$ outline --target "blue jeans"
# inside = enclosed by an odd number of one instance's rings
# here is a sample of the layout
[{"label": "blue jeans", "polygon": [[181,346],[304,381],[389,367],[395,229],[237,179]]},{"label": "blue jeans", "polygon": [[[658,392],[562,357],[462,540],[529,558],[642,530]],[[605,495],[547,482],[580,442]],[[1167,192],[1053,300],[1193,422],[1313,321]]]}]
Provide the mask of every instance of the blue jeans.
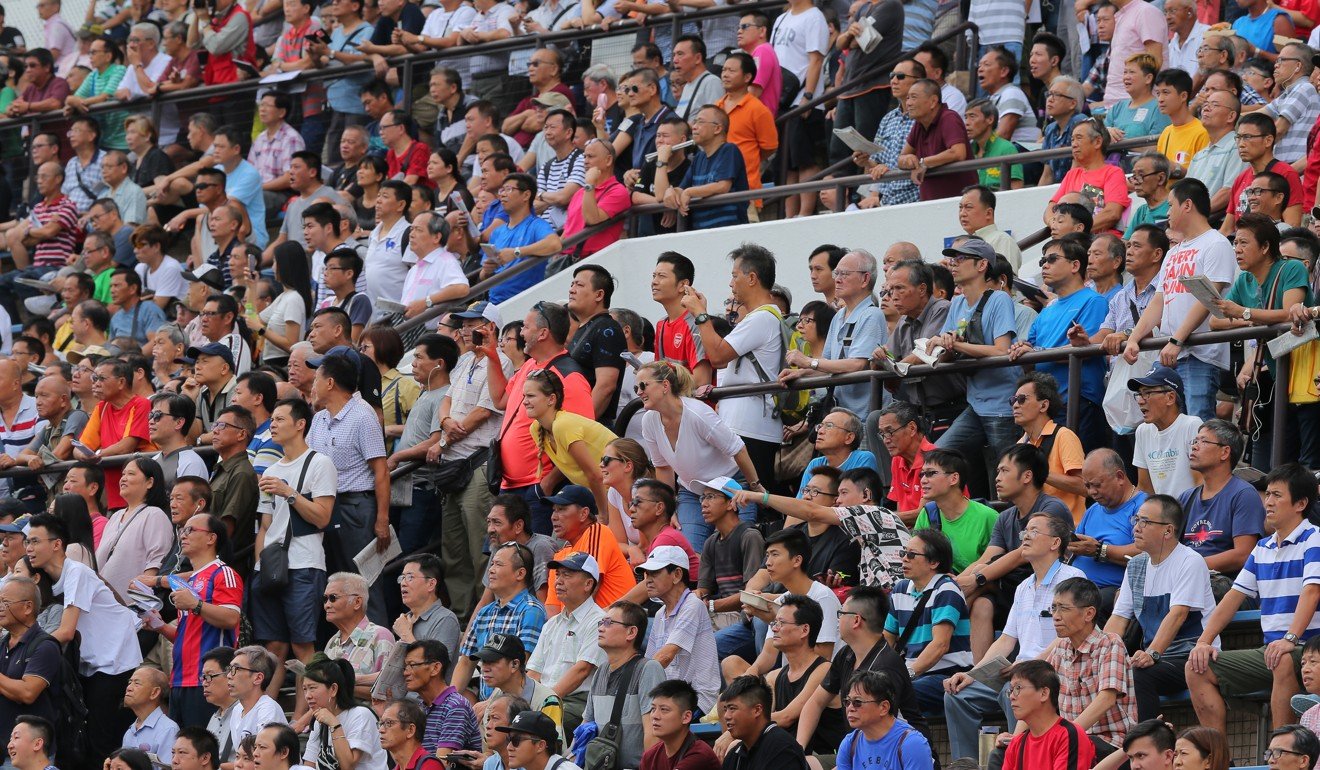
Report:
[{"label": "blue jeans", "polygon": [[1186,413],[1200,417],[1204,422],[1215,418],[1216,394],[1222,369],[1190,355],[1179,360],[1176,370],[1183,382],[1186,402]]},{"label": "blue jeans", "polygon": [[939,448],[957,450],[966,458],[972,469],[968,483],[974,497],[990,497],[993,490],[992,480],[994,475],[991,469],[997,465],[998,457],[1019,439],[1023,431],[1010,417],[988,417],[979,415],[970,407],[961,413],[935,443]]},{"label": "blue jeans", "polygon": [[403,508],[399,514],[397,534],[403,554],[412,554],[428,544],[439,530],[441,518],[441,500],[439,495],[433,488],[414,485],[411,505]]},{"label": "blue jeans", "polygon": [[753,618],[750,626],[740,623],[721,629],[715,633],[718,658],[722,660],[730,655],[736,655],[749,662],[753,661],[758,655],[768,631],[768,625],[761,620]]},{"label": "blue jeans", "polygon": [[956,694],[943,693],[943,706],[949,735],[951,758],[978,758],[978,734],[983,721],[1002,714],[1008,717],[1008,731],[1015,729],[1015,721],[1007,697],[1006,686],[997,692],[982,684],[975,681]]},{"label": "blue jeans", "polygon": [[912,682],[918,703],[923,714],[928,718],[942,715],[944,707],[944,681],[953,674],[939,673],[929,673],[916,677]]}]

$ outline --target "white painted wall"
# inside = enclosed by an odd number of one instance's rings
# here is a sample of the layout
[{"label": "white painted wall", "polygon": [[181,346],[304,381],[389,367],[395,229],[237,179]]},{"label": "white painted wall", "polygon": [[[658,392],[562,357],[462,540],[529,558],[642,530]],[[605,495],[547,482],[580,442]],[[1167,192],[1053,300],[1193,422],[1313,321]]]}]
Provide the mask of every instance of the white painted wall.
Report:
[{"label": "white painted wall", "polygon": [[[928,261],[938,260],[947,238],[963,234],[957,223],[957,197],[942,200],[799,219],[623,240],[584,261],[605,265],[618,282],[611,306],[628,308],[656,321],[663,311],[650,299],[650,275],[658,253],[673,250],[688,256],[696,264],[696,288],[707,296],[709,305],[717,313],[728,294],[730,263],[726,256],[735,247],[748,240],[768,247],[777,257],[777,282],[792,291],[795,310],[812,297],[805,259],[822,242],[867,249],[878,257],[895,241],[913,241]],[[996,218],[999,225],[1020,239],[1042,227],[1041,215],[1056,186],[1012,191],[998,195]],[[500,305],[503,322],[522,318],[536,301],[566,301],[572,271],[564,271]],[[1039,257],[1039,246],[1023,259],[1033,264]]]}]

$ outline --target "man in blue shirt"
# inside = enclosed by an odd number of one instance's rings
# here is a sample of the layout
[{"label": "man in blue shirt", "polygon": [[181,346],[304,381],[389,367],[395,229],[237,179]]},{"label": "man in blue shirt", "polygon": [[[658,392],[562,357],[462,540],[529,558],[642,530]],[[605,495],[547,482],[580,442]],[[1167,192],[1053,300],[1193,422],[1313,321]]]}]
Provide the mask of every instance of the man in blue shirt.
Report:
[{"label": "man in blue shirt", "polygon": [[657,163],[655,181],[655,196],[668,207],[690,216],[690,228],[696,230],[747,223],[747,203],[733,203],[689,210],[692,198],[702,199],[730,192],[748,191],[747,175],[741,152],[737,146],[726,141],[729,127],[729,117],[723,110],[712,106],[702,109],[691,123],[692,136],[700,151],[692,154],[692,161],[684,178],[675,187],[676,180],[669,179],[667,164],[671,147],[657,147]]},{"label": "man in blue shirt", "polygon": [[[1009,352],[1011,360],[1035,349],[1064,347],[1075,338],[1089,344],[1090,335],[1097,333],[1106,316],[1108,307],[1104,297],[1084,285],[1088,264],[1089,238],[1080,234],[1069,234],[1045,244],[1040,262],[1043,279],[1057,298],[1042,310],[1032,326],[1027,340],[1013,344]],[[1065,404],[1074,394],[1081,397],[1080,421],[1075,430],[1087,451],[1109,445],[1108,428],[1101,405],[1104,394],[1104,360],[1099,356],[1082,361],[1082,393],[1068,394],[1068,362],[1037,364],[1037,369],[1054,377],[1059,383],[1060,394]]]},{"label": "man in blue shirt", "polygon": [[[481,280],[505,271],[527,259],[552,256],[562,251],[562,241],[550,224],[532,212],[531,203],[538,191],[535,178],[522,172],[508,175],[499,191],[499,199],[508,217],[507,224],[497,226],[490,236],[489,243],[481,269]],[[490,289],[489,301],[497,305],[540,282],[545,276],[545,261],[541,260],[530,268]]]},{"label": "man in blue shirt", "polygon": [[1082,479],[1088,496],[1095,501],[1085,512],[1069,545],[1069,552],[1074,555],[1072,565],[1082,570],[1086,577],[1100,588],[1102,600],[1099,616],[1107,619],[1112,610],[1118,587],[1122,582],[1127,560],[1141,551],[1134,544],[1134,524],[1138,510],[1147,497],[1146,493],[1136,488],[1128,478],[1123,460],[1113,449],[1097,449],[1088,454],[1082,467]]},{"label": "man in blue shirt", "polygon": [[150,337],[154,337],[156,330],[167,323],[164,313],[155,302],[143,302],[141,298],[141,278],[134,269],[127,267],[119,267],[111,274],[110,291],[113,304],[120,308],[112,317],[109,326],[109,338],[130,337],[140,345],[145,345]]},{"label": "man in blue shirt", "polygon": [[1233,474],[1245,450],[1245,437],[1235,424],[1221,419],[1214,419],[1202,424],[1188,451],[1188,466],[1201,475],[1202,484],[1182,492],[1178,499],[1185,512],[1182,542],[1204,558],[1209,568],[1230,578],[1236,577],[1264,533],[1265,509],[1260,495],[1253,486]]},{"label": "man in blue shirt", "polygon": [[847,697],[842,698],[847,721],[854,729],[841,743],[836,761],[838,770],[860,770],[867,767],[883,767],[898,770],[930,770],[933,766],[933,756],[927,739],[907,722],[895,716],[896,698],[895,687],[889,675],[882,671],[860,671],[852,676]]},{"label": "man in blue shirt", "polygon": [[242,132],[232,127],[223,127],[217,131],[212,147],[217,167],[226,173],[225,194],[243,204],[252,226],[252,237],[255,244],[264,250],[270,238],[266,227],[266,209],[260,172],[244,158],[244,137]]}]

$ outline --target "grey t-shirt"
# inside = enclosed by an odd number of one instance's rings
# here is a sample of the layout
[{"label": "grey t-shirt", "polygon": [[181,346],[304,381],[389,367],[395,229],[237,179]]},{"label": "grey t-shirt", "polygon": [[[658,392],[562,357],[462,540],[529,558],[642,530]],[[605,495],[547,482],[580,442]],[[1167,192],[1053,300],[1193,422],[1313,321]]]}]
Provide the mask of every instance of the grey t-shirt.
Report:
[{"label": "grey t-shirt", "polygon": [[[1073,523],[1071,510],[1060,499],[1042,492],[1038,495],[1035,503],[1026,517],[1020,517],[1016,506],[1010,507],[1000,513],[993,527],[989,545],[1003,548],[1006,554],[1021,547],[1021,537],[1027,518],[1036,513],[1045,513],[1053,515],[1066,522],[1072,529]],[[1010,572],[1002,581],[1014,587],[1022,581],[1030,571],[1029,565],[1022,565]]]},{"label": "grey t-shirt", "polygon": [[[651,711],[651,700],[647,695],[653,688],[666,679],[665,669],[654,659],[645,659],[637,678],[637,687],[628,689],[620,720],[622,728],[620,766],[627,768],[636,768],[640,766],[644,736],[642,717]],[[608,693],[615,693],[632,683],[619,681],[624,667],[612,672],[607,665],[598,668],[592,677],[588,700],[583,717],[584,722],[608,723],[611,717],[615,696]]]},{"label": "grey t-shirt", "polygon": [[437,600],[414,623],[412,630],[413,636],[417,639],[433,639],[440,642],[449,652],[451,660],[456,660],[459,652],[459,639],[461,628],[456,615]]},{"label": "grey t-shirt", "polygon": [[286,240],[297,242],[307,250],[308,244],[304,241],[302,216],[307,207],[318,201],[324,200],[334,204],[346,203],[344,199],[335,189],[323,184],[308,196],[295,196],[290,199],[286,207],[285,218],[280,231],[286,236]]},{"label": "grey t-shirt", "polygon": [[[548,563],[563,546],[563,542],[555,538],[538,533],[532,535],[526,545],[532,552],[534,556],[533,583],[533,593],[548,584]],[[489,587],[489,580],[487,572],[483,569],[482,576],[483,587]]]},{"label": "grey t-shirt", "polygon": [[[434,431],[439,430],[438,419],[439,406],[448,391],[448,385],[432,390],[424,390],[419,395],[405,422],[403,431],[395,447],[395,452],[414,447],[428,438]],[[432,482],[434,466],[427,464],[418,470],[414,476],[414,481]]]}]

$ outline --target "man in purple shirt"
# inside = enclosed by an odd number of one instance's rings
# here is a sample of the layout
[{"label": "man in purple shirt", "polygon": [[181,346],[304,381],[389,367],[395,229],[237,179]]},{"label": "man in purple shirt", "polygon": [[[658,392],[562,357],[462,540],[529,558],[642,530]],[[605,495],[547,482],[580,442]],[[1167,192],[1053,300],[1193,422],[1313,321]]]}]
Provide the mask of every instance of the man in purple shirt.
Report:
[{"label": "man in purple shirt", "polygon": [[481,738],[475,715],[467,699],[446,681],[451,669],[448,651],[438,640],[422,639],[410,643],[406,648],[403,676],[405,687],[419,696],[428,716],[421,746],[442,758],[453,751],[462,750],[478,751],[481,747]]},{"label": "man in purple shirt", "polygon": [[973,171],[927,177],[928,170],[971,158],[969,138],[962,117],[942,104],[941,87],[936,81],[924,78],[911,85],[907,98],[907,112],[915,120],[897,164],[900,169],[912,171],[912,183],[919,185],[920,200],[929,200],[960,195],[963,189],[978,182],[977,173]]}]

